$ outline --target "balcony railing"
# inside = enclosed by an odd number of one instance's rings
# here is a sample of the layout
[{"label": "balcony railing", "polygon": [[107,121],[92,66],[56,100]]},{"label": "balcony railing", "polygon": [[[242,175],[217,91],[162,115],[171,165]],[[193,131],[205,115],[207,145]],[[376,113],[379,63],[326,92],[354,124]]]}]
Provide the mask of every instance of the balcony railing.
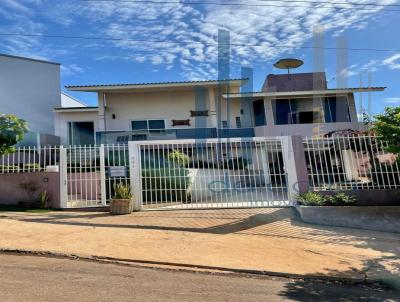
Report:
[{"label": "balcony railing", "polygon": [[198,139],[217,138],[254,137],[254,128],[225,129],[207,128],[190,128],[186,129],[145,130],[125,131],[112,131],[96,132],[96,144],[106,144],[125,143],[129,141],[152,140],[184,139]]}]

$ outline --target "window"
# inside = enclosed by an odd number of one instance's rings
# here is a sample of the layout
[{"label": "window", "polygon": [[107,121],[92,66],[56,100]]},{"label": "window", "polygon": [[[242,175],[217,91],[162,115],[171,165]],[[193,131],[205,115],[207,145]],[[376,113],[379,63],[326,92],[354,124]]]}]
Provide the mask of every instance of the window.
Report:
[{"label": "window", "polygon": [[240,117],[236,117],[235,120],[236,124],[236,128],[241,128],[242,127],[241,122],[241,118]]},{"label": "window", "polygon": [[292,124],[293,122],[293,114],[291,113],[295,112],[294,104],[295,105],[293,101],[288,99],[279,99],[275,101],[275,114],[276,124],[279,125]]},{"label": "window", "polygon": [[266,119],[265,112],[264,101],[262,98],[261,100],[257,100],[253,102],[254,121],[256,127],[257,126],[261,126],[266,125]]},{"label": "window", "polygon": [[324,105],[325,115],[325,122],[329,123],[336,122],[349,122],[351,121],[350,116],[349,106],[348,104],[347,97],[343,96],[338,96],[340,97],[333,96],[335,97],[327,97],[326,96]]},{"label": "window", "polygon": [[226,121],[222,121],[222,128],[226,129],[227,127],[228,129],[228,122]]},{"label": "window", "polygon": [[68,125],[68,141],[69,145],[94,145],[94,123],[92,122],[69,122]]},{"label": "window", "polygon": [[314,100],[313,98],[298,98],[294,99],[279,99],[275,100],[275,121],[277,125],[298,124],[309,124],[322,122],[320,119],[321,115],[320,100],[318,99]]},{"label": "window", "polygon": [[163,120],[135,120],[131,122],[132,131],[133,130],[164,130],[165,128],[165,121]]}]

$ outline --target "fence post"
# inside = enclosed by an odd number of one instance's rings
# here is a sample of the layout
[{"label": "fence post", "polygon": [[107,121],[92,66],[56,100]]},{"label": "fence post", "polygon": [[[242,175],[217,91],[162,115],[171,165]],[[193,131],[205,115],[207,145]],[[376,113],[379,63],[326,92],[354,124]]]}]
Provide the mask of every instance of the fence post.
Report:
[{"label": "fence post", "polygon": [[60,188],[60,203],[59,207],[63,209],[68,207],[68,202],[67,204],[68,199],[67,180],[67,149],[62,146],[60,146],[60,151],[59,168]]},{"label": "fence post", "polygon": [[287,180],[288,198],[290,203],[294,205],[296,204],[296,194],[308,191],[308,175],[306,163],[305,153],[304,151],[303,140],[301,136],[286,136],[282,138],[282,153],[284,161],[285,170],[287,175]]},{"label": "fence post", "polygon": [[140,211],[142,208],[142,186],[141,173],[141,169],[140,164],[141,166],[140,149],[139,144],[131,141],[128,144],[129,157],[130,177],[130,184],[132,195],[133,193],[134,200],[133,211]]},{"label": "fence post", "polygon": [[101,144],[99,148],[100,170],[100,176],[101,184],[100,182],[101,194],[101,202],[103,206],[107,206],[106,201],[107,201],[106,196],[106,185],[105,166],[105,148],[103,144]]}]

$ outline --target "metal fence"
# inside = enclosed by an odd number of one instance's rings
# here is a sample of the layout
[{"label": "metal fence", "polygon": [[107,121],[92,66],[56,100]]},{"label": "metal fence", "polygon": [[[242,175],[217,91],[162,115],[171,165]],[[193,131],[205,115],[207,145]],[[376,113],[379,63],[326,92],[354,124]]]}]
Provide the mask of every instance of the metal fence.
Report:
[{"label": "metal fence", "polygon": [[[288,183],[283,150],[282,149],[282,140],[274,138],[268,139],[214,139],[201,141],[187,140],[130,143],[131,153],[137,157],[136,175],[139,181],[136,197],[144,208],[208,208],[286,206],[290,205],[288,197]],[[132,183],[133,188],[136,183]]]},{"label": "metal fence", "polygon": [[56,146],[47,146],[42,148],[34,147],[24,147],[16,148],[15,152],[1,156],[0,157],[0,174],[13,173],[19,173],[42,172],[53,168],[54,167],[59,165],[59,161],[60,147]]},{"label": "metal fence", "polygon": [[[293,154],[297,150],[290,150],[291,137],[259,137],[249,138],[194,140],[142,141],[116,145],[55,147],[18,147],[15,152],[0,157],[0,174],[13,173],[23,173],[60,171],[61,205],[66,208],[107,206],[114,195],[114,184],[121,183],[130,185],[137,201],[146,209],[159,209],[248,207],[287,206],[292,204],[297,179]],[[333,190],[389,189],[400,189],[400,165],[393,154],[385,152],[386,143],[373,136],[339,136],[341,137],[307,138],[303,140],[310,190],[316,191]]]},{"label": "metal fence", "polygon": [[349,190],[372,189],[396,189],[400,188],[400,170],[398,162],[395,155],[385,152],[385,148],[388,145],[375,136],[343,136],[339,137],[315,138],[308,138],[304,140],[304,145],[309,178],[310,189],[315,191],[328,190]]}]

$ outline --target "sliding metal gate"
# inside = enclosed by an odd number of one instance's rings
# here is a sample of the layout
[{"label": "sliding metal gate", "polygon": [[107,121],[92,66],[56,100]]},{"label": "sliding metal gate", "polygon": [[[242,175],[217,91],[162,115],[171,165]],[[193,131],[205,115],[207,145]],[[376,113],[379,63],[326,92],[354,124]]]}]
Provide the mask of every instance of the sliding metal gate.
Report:
[{"label": "sliding metal gate", "polygon": [[131,186],[138,204],[145,209],[183,209],[214,208],[249,207],[288,206],[293,205],[289,200],[292,193],[288,184],[292,182],[295,176],[287,173],[288,162],[291,158],[288,146],[290,138],[277,137],[278,138],[227,139],[160,141],[138,142],[129,142],[129,148],[131,168]]}]

